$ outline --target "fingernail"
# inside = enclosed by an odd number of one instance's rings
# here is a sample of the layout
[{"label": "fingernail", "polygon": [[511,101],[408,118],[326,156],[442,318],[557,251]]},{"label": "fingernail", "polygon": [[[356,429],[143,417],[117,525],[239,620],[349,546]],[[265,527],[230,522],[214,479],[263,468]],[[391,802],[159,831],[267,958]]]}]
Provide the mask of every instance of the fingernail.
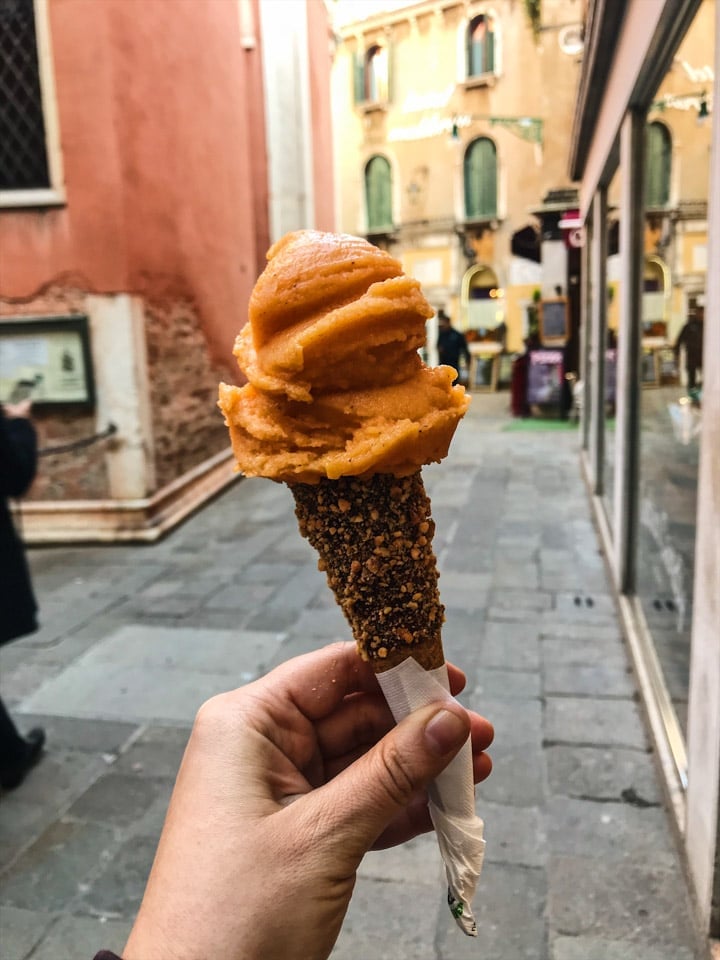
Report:
[{"label": "fingernail", "polygon": [[443,709],[433,716],[426,726],[425,731],[426,740],[431,750],[439,756],[443,756],[455,749],[467,738],[469,732],[467,724],[456,713]]}]

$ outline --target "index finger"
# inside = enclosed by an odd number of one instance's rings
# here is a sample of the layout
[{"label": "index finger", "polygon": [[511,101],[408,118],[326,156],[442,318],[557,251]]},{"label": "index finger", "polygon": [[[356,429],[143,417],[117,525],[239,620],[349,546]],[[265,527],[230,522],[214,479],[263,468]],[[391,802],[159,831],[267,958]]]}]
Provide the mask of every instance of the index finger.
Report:
[{"label": "index finger", "polygon": [[[370,664],[360,659],[354,642],[337,642],[292,659],[278,666],[268,674],[251,685],[259,692],[263,689],[271,694],[274,700],[289,699],[309,720],[318,720],[330,714],[346,696],[360,692],[378,692],[377,678]],[[460,669],[447,663],[451,692],[455,695],[461,691],[465,684],[465,676]]]}]

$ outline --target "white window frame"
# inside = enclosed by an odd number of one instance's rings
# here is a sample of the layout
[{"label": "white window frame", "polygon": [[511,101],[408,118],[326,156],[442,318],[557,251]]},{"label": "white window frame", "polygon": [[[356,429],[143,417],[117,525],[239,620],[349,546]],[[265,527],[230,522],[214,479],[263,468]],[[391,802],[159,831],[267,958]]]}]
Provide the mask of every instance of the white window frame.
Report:
[{"label": "white window frame", "polygon": [[50,187],[21,190],[0,190],[0,207],[4,209],[53,206],[64,205],[66,201],[63,176],[63,169],[59,130],[59,125],[50,34],[48,0],[34,0],[34,13],[40,86]]}]

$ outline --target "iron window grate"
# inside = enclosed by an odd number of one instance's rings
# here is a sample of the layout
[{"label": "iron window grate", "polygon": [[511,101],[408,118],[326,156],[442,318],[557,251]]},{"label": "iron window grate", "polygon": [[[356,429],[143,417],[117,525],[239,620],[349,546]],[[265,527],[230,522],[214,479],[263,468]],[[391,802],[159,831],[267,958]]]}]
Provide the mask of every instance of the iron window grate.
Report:
[{"label": "iron window grate", "polygon": [[0,0],[0,190],[20,190],[48,188],[50,184],[40,81],[33,0]]}]

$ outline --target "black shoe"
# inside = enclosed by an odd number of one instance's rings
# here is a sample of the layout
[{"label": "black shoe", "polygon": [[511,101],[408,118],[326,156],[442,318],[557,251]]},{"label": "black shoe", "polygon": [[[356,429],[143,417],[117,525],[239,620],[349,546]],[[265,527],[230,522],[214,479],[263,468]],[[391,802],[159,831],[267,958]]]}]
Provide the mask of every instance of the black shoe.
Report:
[{"label": "black shoe", "polygon": [[0,769],[0,787],[5,790],[12,790],[20,785],[31,768],[35,766],[41,757],[45,740],[45,731],[41,728],[33,728],[24,739],[25,749],[25,754],[22,759]]}]

